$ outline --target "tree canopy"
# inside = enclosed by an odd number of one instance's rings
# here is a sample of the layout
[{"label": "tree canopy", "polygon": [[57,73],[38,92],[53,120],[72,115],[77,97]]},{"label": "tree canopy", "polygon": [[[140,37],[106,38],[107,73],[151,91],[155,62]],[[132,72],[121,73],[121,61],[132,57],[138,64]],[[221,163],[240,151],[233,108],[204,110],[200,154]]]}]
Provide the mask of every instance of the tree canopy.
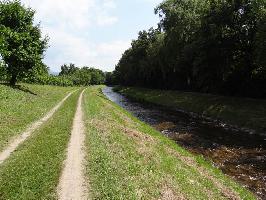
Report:
[{"label": "tree canopy", "polygon": [[2,58],[5,63],[6,69],[9,79],[11,85],[15,85],[18,78],[25,77],[26,73],[27,73],[37,65],[41,65],[42,63],[43,54],[47,47],[48,37],[42,38],[41,34],[40,25],[34,25],[34,17],[35,11],[30,8],[26,8],[19,0],[12,1],[6,0],[8,1],[1,1],[0,4],[0,45],[0,54]]},{"label": "tree canopy", "polygon": [[131,47],[125,51],[117,66],[113,74],[113,79],[117,83],[125,85],[170,89],[191,90],[203,92],[219,93],[230,95],[239,95],[259,97],[266,96],[266,43],[266,15],[265,0],[165,0],[155,9],[155,13],[159,15],[160,20],[156,29],[152,28],[147,31],[141,31],[137,39],[132,41]]}]

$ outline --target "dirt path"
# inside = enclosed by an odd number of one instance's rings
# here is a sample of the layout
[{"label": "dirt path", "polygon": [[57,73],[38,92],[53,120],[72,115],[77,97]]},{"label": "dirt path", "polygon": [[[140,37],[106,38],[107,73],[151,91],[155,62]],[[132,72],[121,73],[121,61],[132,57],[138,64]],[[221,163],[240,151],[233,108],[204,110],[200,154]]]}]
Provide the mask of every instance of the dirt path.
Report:
[{"label": "dirt path", "polygon": [[5,160],[9,158],[9,157],[18,147],[21,144],[29,137],[30,137],[33,132],[37,129],[44,123],[50,119],[54,114],[62,105],[72,94],[74,92],[71,92],[60,102],[51,110],[41,119],[35,122],[28,127],[25,132],[24,132],[18,136],[13,139],[1,153],[0,151],[0,164],[2,164]]},{"label": "dirt path", "polygon": [[58,188],[57,190],[59,199],[62,200],[77,200],[88,199],[87,194],[85,182],[85,178],[83,172],[83,163],[85,155],[83,148],[84,148],[84,143],[85,139],[84,128],[83,116],[82,107],[82,99],[84,91],[80,95],[78,102],[76,113],[74,118],[72,131],[70,141],[68,145],[67,154],[67,159],[66,157],[64,168],[60,178]]}]

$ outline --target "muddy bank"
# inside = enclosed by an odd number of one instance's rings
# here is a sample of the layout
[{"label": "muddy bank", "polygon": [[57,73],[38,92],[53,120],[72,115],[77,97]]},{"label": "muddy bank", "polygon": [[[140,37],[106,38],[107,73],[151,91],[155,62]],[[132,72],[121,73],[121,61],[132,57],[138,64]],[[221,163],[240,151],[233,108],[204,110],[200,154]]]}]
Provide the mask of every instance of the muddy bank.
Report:
[{"label": "muddy bank", "polygon": [[153,126],[162,133],[175,141],[193,153],[203,155],[208,159],[212,160],[212,162],[226,174],[232,177],[255,193],[259,199],[266,199],[266,136],[255,134],[257,133],[252,132],[248,134],[244,131],[236,129],[231,129],[226,126],[221,126],[209,120],[190,116],[184,112],[170,111],[162,107],[150,105],[133,101],[119,94],[112,91],[112,88],[108,87],[103,90],[104,94],[111,100],[130,112],[143,121]]}]

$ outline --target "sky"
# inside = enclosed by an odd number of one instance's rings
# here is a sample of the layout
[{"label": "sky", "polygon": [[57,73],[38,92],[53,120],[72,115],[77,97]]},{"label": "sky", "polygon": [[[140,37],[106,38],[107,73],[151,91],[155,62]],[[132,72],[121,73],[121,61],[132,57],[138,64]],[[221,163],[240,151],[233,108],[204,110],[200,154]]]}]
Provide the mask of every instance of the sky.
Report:
[{"label": "sky", "polygon": [[36,10],[35,23],[41,22],[41,28],[43,36],[48,35],[50,39],[49,42],[49,47],[45,54],[44,63],[49,66],[51,71],[56,72],[60,72],[60,66],[64,64],[73,63],[80,67],[84,66],[93,67],[106,71],[113,71],[122,54],[130,45],[132,39],[136,39],[139,31],[148,29],[153,26],[156,26],[160,18],[154,14],[154,8],[163,0],[40,0],[22,0],[23,4]]}]

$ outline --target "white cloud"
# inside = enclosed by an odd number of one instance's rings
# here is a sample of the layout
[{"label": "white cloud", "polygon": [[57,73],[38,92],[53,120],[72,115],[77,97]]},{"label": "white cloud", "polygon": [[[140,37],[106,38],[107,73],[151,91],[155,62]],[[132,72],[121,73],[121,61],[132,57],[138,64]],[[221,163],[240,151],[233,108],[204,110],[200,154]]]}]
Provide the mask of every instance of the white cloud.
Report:
[{"label": "white cloud", "polygon": [[[96,40],[102,39],[101,37],[109,34],[101,34],[101,31],[108,31],[110,29],[113,35],[115,35],[115,27],[113,27],[119,20],[118,16],[121,8],[121,4],[116,4],[117,0],[22,0],[22,2],[36,10],[36,23],[41,22],[42,30],[44,35],[48,35],[50,39],[49,43],[50,47],[46,53],[45,63],[54,71],[59,71],[62,64],[72,62],[79,66],[83,66],[87,65],[92,66],[99,67],[104,70],[108,71],[112,71],[122,54],[130,45],[130,41],[132,38],[120,40],[121,39],[115,39],[111,40],[110,38],[117,38],[115,36],[104,38],[105,42],[93,41],[92,36]],[[154,6],[159,4],[162,0],[142,0],[141,3],[144,1],[151,6],[152,10]],[[131,20],[127,15],[120,21]],[[132,34],[125,32],[127,35],[123,38],[132,37]],[[97,32],[91,32],[96,30],[100,34],[99,38],[97,38]],[[122,35],[121,32],[116,35]]]},{"label": "white cloud", "polygon": [[[108,71],[113,71],[115,63],[117,63],[122,53],[126,49],[130,46],[130,41],[113,41],[105,43],[100,43],[98,44],[94,43],[90,43],[86,38],[73,36],[72,34],[64,32],[63,30],[55,29],[50,29],[45,31],[52,33],[53,35],[50,42],[55,46],[56,46],[56,52],[53,52],[48,51],[48,53],[54,54],[57,53],[54,59],[47,59],[46,61],[48,65],[53,66],[52,70],[58,71],[60,70],[60,66],[65,63],[74,63],[78,66],[88,66],[101,67],[101,69]],[[57,52],[59,50],[61,52]]]},{"label": "white cloud", "polygon": [[45,24],[48,24],[52,26],[59,26],[70,29],[74,29],[79,28],[77,29],[88,27],[91,21],[89,16],[90,10],[95,6],[94,0],[74,0],[76,1],[70,0],[45,0],[41,1],[37,0],[22,0],[26,5],[30,6],[37,11],[36,15],[37,17],[37,21],[41,21]]},{"label": "white cloud", "polygon": [[96,17],[96,19],[97,25],[102,26],[111,25],[115,24],[118,20],[118,18],[114,16],[109,16],[107,11],[105,10],[101,10],[103,11],[99,11]]},{"label": "white cloud", "polygon": [[108,71],[112,71],[112,70],[114,66],[108,66],[111,60],[113,62],[110,63],[118,63],[119,60],[123,52],[130,47],[131,42],[130,40],[128,41],[116,40],[118,41],[114,41],[107,43],[102,43],[97,46],[96,51],[99,52],[99,56],[103,56],[100,58],[104,60],[101,60],[106,64],[107,68]]},{"label": "white cloud", "polygon": [[158,4],[162,2],[162,0],[144,0],[146,1],[154,4]]},{"label": "white cloud", "polygon": [[112,9],[117,7],[116,6],[116,5],[114,1],[112,0],[104,0],[103,5],[103,7]]},{"label": "white cloud", "polygon": [[88,28],[91,25],[95,25],[95,23],[99,25],[111,25],[118,21],[117,17],[109,15],[109,13],[111,10],[116,8],[116,3],[112,0],[101,0],[103,1],[95,0],[41,0],[43,1],[35,0],[21,0],[25,5],[30,6],[37,11],[36,15],[37,17],[37,21],[41,21],[45,24],[58,26],[73,30]]},{"label": "white cloud", "polygon": [[125,49],[129,46],[130,42],[128,41],[112,41],[105,43],[94,43],[87,35],[91,28],[95,28],[95,26],[105,27],[115,24],[119,19],[115,16],[110,14],[116,7],[114,0],[34,0],[21,0],[25,5],[33,8],[36,12],[36,22],[41,21],[41,25],[44,36],[47,34],[50,38],[49,44],[50,46],[46,54],[45,63],[54,71],[60,70],[60,65],[71,62],[79,66],[89,65],[91,66],[100,67],[104,70],[111,71]]}]

